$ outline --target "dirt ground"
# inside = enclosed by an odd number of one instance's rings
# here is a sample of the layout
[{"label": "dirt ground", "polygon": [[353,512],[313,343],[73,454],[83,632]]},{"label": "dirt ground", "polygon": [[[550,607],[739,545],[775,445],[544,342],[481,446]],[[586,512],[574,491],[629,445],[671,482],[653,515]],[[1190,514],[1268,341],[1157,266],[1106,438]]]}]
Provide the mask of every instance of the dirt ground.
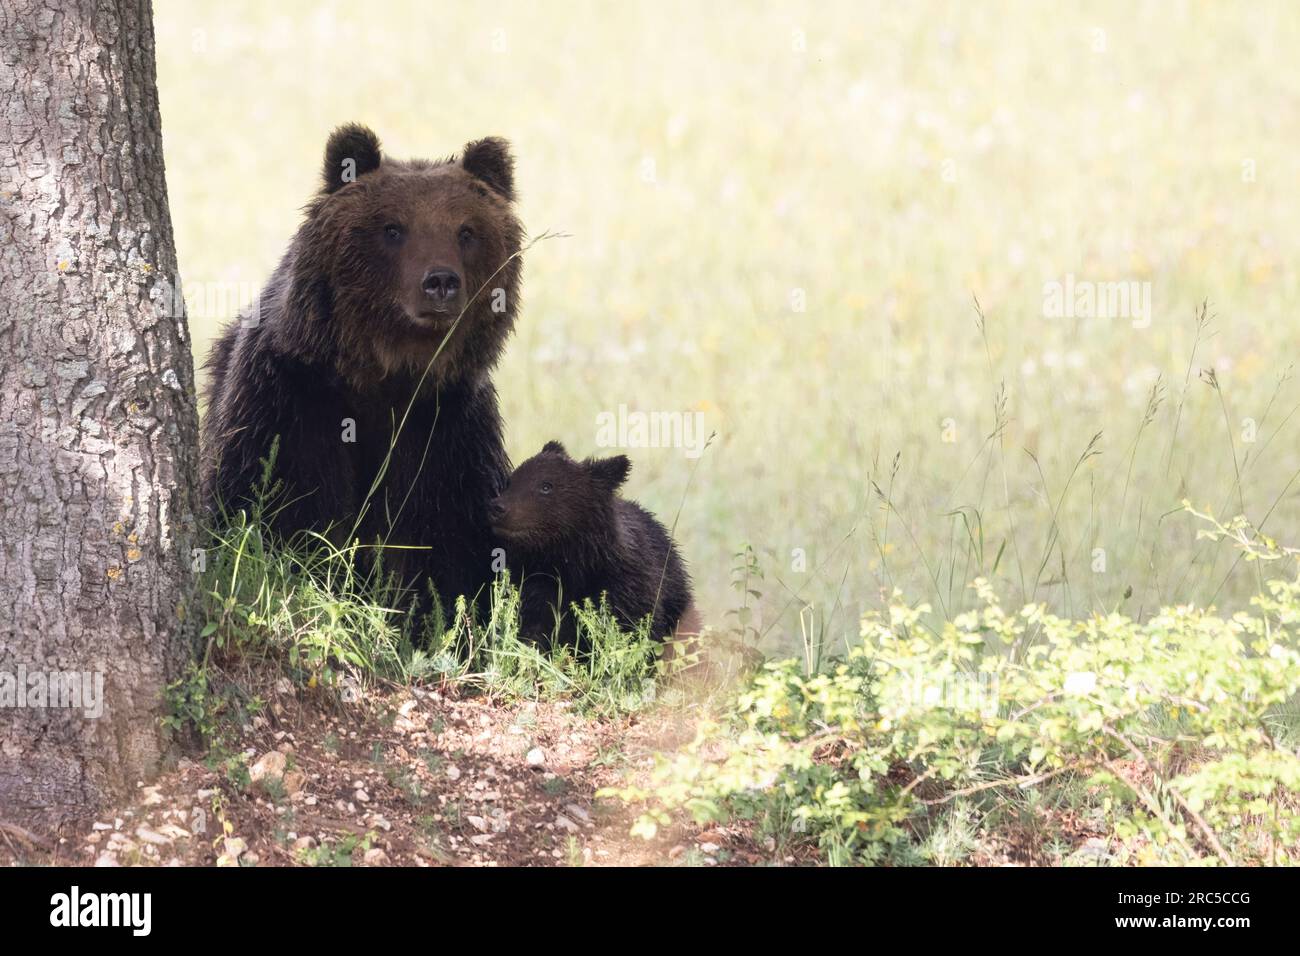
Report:
[{"label": "dirt ground", "polygon": [[616,800],[595,798],[597,791],[650,768],[654,752],[690,737],[689,716],[667,714],[599,721],[575,714],[564,702],[505,703],[425,689],[400,689],[341,704],[281,680],[271,689],[267,706],[247,725],[229,753],[237,759],[212,762],[196,753],[181,758],[150,785],[140,785],[134,799],[83,823],[66,826],[44,847],[15,832],[0,832],[0,861],[17,864],[207,866],[362,865],[377,866],[742,865],[795,863],[793,858],[778,858],[773,844],[758,845],[742,826],[701,828],[685,822],[661,833],[652,843],[628,834],[634,816]]},{"label": "dirt ground", "polygon": [[[336,693],[300,688],[283,677],[243,675],[261,685],[262,708],[221,748],[221,759],[196,746],[182,752],[154,782],[138,785],[132,799],[46,837],[0,824],[0,865],[145,866],[695,866],[816,865],[823,862],[812,846],[789,842],[779,848],[744,821],[706,828],[681,818],[650,841],[629,834],[636,815],[617,799],[596,797],[599,790],[644,778],[658,753],[673,751],[693,737],[695,715],[689,705],[655,708],[642,715],[603,719],[578,714],[564,701],[514,702],[461,694],[455,687],[371,690],[344,704]],[[1112,846],[1097,821],[1067,806],[1042,806],[987,827],[961,864],[980,866],[1060,865],[1068,855],[1075,865],[1097,865],[1111,859]]]}]

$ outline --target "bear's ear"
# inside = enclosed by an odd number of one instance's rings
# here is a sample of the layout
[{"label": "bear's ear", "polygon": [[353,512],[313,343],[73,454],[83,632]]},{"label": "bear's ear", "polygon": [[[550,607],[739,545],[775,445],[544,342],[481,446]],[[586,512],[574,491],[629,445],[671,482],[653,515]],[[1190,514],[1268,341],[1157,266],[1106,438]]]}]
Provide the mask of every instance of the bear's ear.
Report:
[{"label": "bear's ear", "polygon": [[379,140],[372,130],[358,124],[349,124],[340,127],[333,132],[327,143],[323,168],[323,183],[325,192],[332,193],[346,184],[378,168],[382,158]]},{"label": "bear's ear", "polygon": [[514,201],[514,162],[508,141],[499,137],[489,137],[468,143],[464,148],[461,163],[462,168],[484,182],[508,201]]},{"label": "bear's ear", "polygon": [[558,454],[565,457],[569,457],[565,448],[558,440],[550,440],[543,447],[543,451]]},{"label": "bear's ear", "polygon": [[620,455],[605,459],[589,459],[588,464],[589,471],[596,483],[612,493],[625,481],[630,471],[631,463],[627,455]]}]

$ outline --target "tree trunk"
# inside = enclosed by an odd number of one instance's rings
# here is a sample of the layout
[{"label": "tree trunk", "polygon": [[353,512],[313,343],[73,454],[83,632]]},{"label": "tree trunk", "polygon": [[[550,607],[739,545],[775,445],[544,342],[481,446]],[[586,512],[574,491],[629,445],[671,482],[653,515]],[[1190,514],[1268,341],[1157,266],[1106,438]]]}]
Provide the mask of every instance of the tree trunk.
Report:
[{"label": "tree trunk", "polygon": [[189,649],[185,612],[193,584],[188,557],[194,534],[197,424],[190,345],[182,308],[173,306],[176,263],[165,182],[149,0],[5,0],[0,16],[0,362],[0,820],[43,829],[80,817],[155,770],[164,742],[158,719],[164,683],[176,674]]}]

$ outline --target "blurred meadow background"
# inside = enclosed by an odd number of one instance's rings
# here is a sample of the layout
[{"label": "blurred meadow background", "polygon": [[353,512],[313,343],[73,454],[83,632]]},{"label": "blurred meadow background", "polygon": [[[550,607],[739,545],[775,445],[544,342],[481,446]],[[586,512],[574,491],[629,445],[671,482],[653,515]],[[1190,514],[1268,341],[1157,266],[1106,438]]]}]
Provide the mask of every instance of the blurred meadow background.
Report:
[{"label": "blurred meadow background", "polygon": [[[967,582],[986,575],[1008,604],[1037,600],[1074,615],[1117,608],[1140,619],[1167,603],[1244,604],[1263,576],[1226,544],[1202,540],[1182,501],[1224,518],[1240,513],[1284,543],[1300,545],[1300,382],[1296,377],[1300,154],[1300,8],[1290,3],[782,3],[494,4],[231,2],[156,3],[159,78],[172,216],[186,289],[224,282],[256,290],[274,267],[314,189],[328,131],[353,119],[373,126],[393,156],[444,156],[483,134],[506,135],[515,146],[522,217],[531,233],[564,232],[527,253],[521,321],[496,378],[515,462],[558,437],[576,454],[595,454],[598,413],[698,411],[715,441],[696,463],[679,448],[635,449],[627,494],[676,524],[706,621],[734,628],[740,604],[767,650],[789,650],[811,635],[835,650],[892,588],[949,616],[975,603]],[[1045,316],[1044,283],[1078,281],[1150,283],[1151,321]],[[196,356],[201,361],[227,311],[189,301]]]}]

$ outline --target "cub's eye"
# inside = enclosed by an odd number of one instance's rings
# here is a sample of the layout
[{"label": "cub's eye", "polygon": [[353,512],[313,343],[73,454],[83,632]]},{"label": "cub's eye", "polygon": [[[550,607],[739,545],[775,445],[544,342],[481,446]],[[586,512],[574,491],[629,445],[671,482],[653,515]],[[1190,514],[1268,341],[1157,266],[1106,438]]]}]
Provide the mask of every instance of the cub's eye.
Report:
[{"label": "cub's eye", "polygon": [[384,227],[384,235],[387,241],[391,243],[398,243],[403,239],[404,233],[401,227],[395,224],[390,224]]},{"label": "cub's eye", "polygon": [[458,233],[458,240],[461,245],[466,245],[474,239],[475,235],[471,227],[467,225],[461,227]]},{"label": "cub's eye", "polygon": [[543,495],[549,495],[552,491],[552,484],[548,481],[543,481],[539,487],[539,492]]}]

